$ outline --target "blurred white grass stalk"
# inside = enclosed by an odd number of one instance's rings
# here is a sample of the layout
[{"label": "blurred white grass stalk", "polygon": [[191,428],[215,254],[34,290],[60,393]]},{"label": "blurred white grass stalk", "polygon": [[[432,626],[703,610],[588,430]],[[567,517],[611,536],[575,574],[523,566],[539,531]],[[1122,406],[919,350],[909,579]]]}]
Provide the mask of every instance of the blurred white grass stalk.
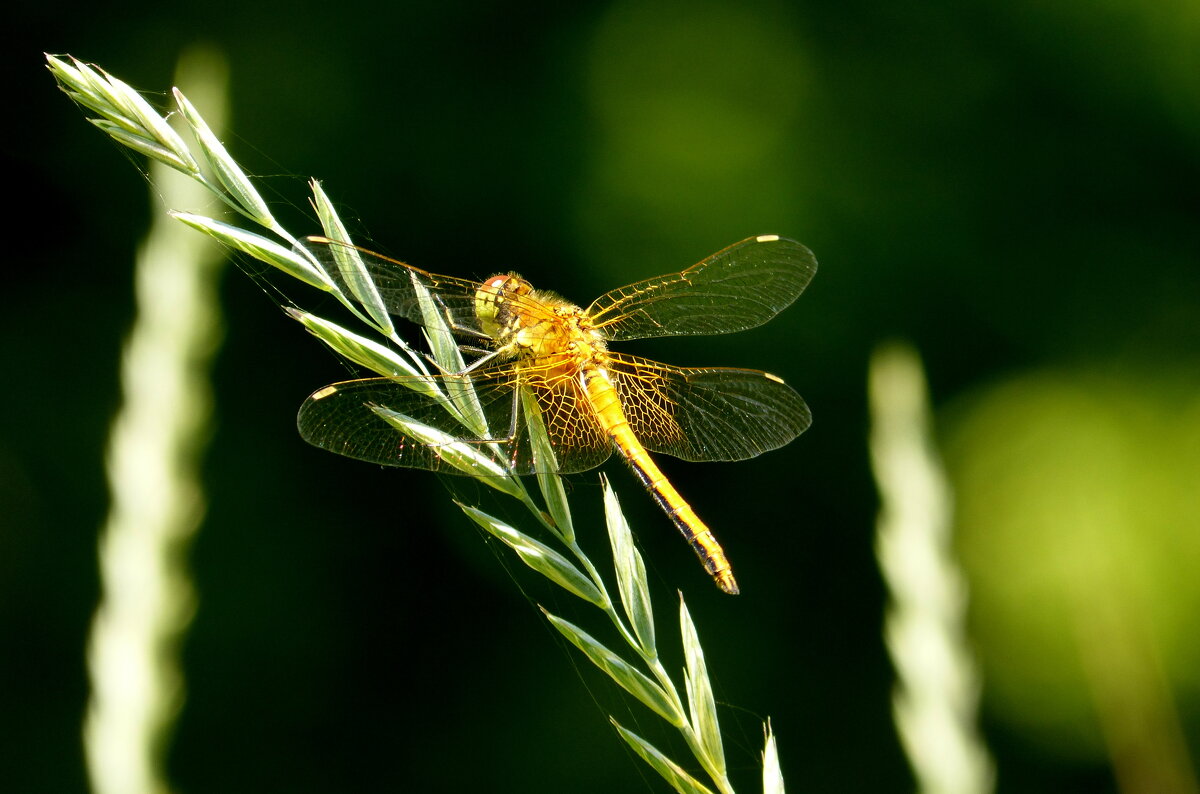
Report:
[{"label": "blurred white grass stalk", "polygon": [[881,500],[876,551],[892,597],[886,620],[886,640],[899,678],[893,704],[898,730],[917,779],[918,790],[930,794],[979,794],[993,790],[993,765],[976,725],[980,681],[965,639],[966,584],[951,555],[951,493],[934,450],[928,394],[919,357],[911,347],[895,344],[879,348],[871,358],[868,387],[871,419],[870,450]]},{"label": "blurred white grass stalk", "polygon": [[[122,357],[123,404],[113,423],[107,463],[112,503],[100,540],[101,600],[93,623],[88,658],[92,690],[83,732],[92,790],[101,794],[147,794],[169,790],[163,771],[170,731],[183,701],[184,687],[179,658],[180,640],[195,610],[195,596],[186,563],[186,553],[205,509],[198,473],[208,434],[212,400],[209,378],[210,364],[221,334],[216,292],[223,252],[220,248],[162,213],[156,213],[149,236],[139,251],[135,267],[136,317]],[[220,122],[225,101],[226,67],[217,55],[195,50],[181,58],[178,79],[209,109],[208,120]],[[212,196],[204,187],[152,161],[150,180],[169,206],[193,206]]]}]

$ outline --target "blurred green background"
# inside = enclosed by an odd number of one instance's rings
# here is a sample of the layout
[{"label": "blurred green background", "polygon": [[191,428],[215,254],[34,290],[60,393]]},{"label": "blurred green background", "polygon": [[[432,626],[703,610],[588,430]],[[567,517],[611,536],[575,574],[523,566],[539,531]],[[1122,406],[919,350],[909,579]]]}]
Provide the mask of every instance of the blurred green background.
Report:
[{"label": "blurred green background", "polygon": [[[923,353],[958,507],[959,544],[972,588],[971,637],[984,669],[983,724],[1003,792],[1119,791],[1113,769],[1140,762],[1130,733],[1185,760],[1200,748],[1200,233],[1200,6],[1182,2],[787,2],[345,3],[306,3],[205,6],[123,3],[118,12],[23,3],[7,19],[24,44],[4,49],[10,96],[2,156],[10,205],[0,344],[0,682],[0,787],[7,791],[80,791],[86,786],[79,732],[86,695],[84,642],[97,595],[95,539],[107,505],[102,465],[123,336],[131,323],[131,254],[151,215],[164,211],[125,157],[54,87],[40,53],[71,53],[150,93],[163,106],[180,49],[203,42],[222,49],[232,72],[231,151],[264,182],[290,230],[311,233],[304,179],[316,175],[369,245],[429,270],[473,278],[511,269],[582,304],[610,287],[683,267],[747,235],[778,232],[812,247],[822,268],[799,302],[767,327],[723,338],[657,341],[629,348],[676,364],[757,366],[783,375],[812,405],[815,425],[788,448],[739,465],[663,465],[725,543],[744,591],[736,600],[719,594],[631,476],[609,464],[663,597],[685,589],[723,702],[735,782],[754,791],[761,717],[771,716],[791,791],[904,791],[914,785],[890,720],[891,672],[881,635],[885,596],[872,551],[876,499],[866,454],[865,365],[874,345],[899,335]],[[283,315],[255,281],[232,269],[223,283],[227,326],[217,372],[217,423],[207,466],[208,516],[192,552],[201,603],[184,651],[189,693],[169,760],[180,791],[665,791],[611,733],[605,714],[669,745],[646,713],[615,696],[550,632],[504,570],[509,558],[481,540],[431,475],[354,463],[305,446],[295,432],[294,411],[313,388],[345,377],[346,369]],[[600,503],[594,475],[572,477],[576,506]]]}]

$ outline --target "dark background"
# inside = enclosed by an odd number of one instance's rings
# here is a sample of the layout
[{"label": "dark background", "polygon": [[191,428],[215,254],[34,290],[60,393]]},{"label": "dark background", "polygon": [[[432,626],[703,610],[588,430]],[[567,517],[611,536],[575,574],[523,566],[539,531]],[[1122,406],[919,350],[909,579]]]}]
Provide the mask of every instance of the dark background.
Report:
[{"label": "dark background", "polygon": [[[891,670],[881,633],[886,595],[873,554],[874,493],[866,449],[865,364],[878,342],[902,336],[922,351],[943,431],[959,441],[956,461],[971,461],[971,408],[1007,379],[1047,372],[1106,403],[1081,372],[1140,400],[1158,383],[1147,403],[1182,465],[1143,475],[1150,506],[1200,481],[1197,394],[1200,110],[1200,12],[1183,4],[986,2],[640,3],[347,3],[224,7],[123,3],[119,13],[24,4],[7,22],[27,46],[6,48],[5,188],[10,202],[0,332],[0,473],[1,785],[8,791],[76,791],[86,787],[79,730],[86,699],[85,640],[98,592],[95,541],[107,505],[102,465],[108,423],[118,405],[119,347],[132,319],[130,257],[152,214],[164,212],[121,150],[88,124],[43,68],[42,51],[75,54],[146,92],[162,107],[180,49],[201,42],[222,49],[232,71],[231,151],[262,183],[292,232],[311,233],[304,180],[316,175],[369,245],[428,270],[472,278],[511,269],[582,304],[612,286],[683,267],[747,235],[778,232],[812,247],[822,267],[798,303],[769,325],[740,335],[629,346],[672,363],[763,367],[784,376],[812,406],[814,427],[787,448],[747,463],[663,466],[725,542],[744,590],[735,600],[718,593],[633,479],[615,463],[608,470],[642,542],[668,627],[676,587],[688,595],[722,702],[735,783],[754,791],[761,719],[771,716],[792,791],[908,791],[913,784],[890,717]],[[573,605],[540,588],[460,515],[434,475],[362,465],[307,447],[295,433],[294,411],[311,389],[346,376],[345,368],[283,315],[256,282],[232,268],[224,278],[225,340],[216,368],[216,422],[206,469],[208,516],[192,550],[200,607],[183,651],[189,692],[170,754],[170,776],[181,791],[664,791],[610,730],[607,713],[664,745],[672,741],[644,711],[623,701],[542,623],[535,601],[583,622]],[[1062,737],[1095,734],[1089,702],[1046,723],[1018,697],[1038,693],[1036,676],[998,693],[985,684],[983,722],[1004,792],[1117,790],[1103,742]],[[1197,747],[1197,696],[1195,640],[1154,623],[1184,739]],[[1180,589],[1161,596],[1185,627],[1195,603],[1196,510],[1168,526],[1181,545],[1168,559]],[[591,473],[570,478],[585,543],[603,556],[597,480]],[[1004,644],[983,638],[992,621],[974,615],[985,671],[1005,666]],[[1029,567],[1019,556],[993,575],[999,589]],[[1162,457],[1134,428],[1129,435],[1142,460]],[[998,418],[998,439],[1020,424],[1020,412]]]}]

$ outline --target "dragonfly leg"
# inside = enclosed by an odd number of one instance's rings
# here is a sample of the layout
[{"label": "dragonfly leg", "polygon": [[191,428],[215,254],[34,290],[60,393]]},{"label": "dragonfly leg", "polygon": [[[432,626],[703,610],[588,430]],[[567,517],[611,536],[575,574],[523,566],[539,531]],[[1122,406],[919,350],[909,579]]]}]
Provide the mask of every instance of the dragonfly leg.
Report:
[{"label": "dragonfly leg", "polygon": [[440,295],[433,293],[431,296],[438,306],[443,320],[451,331],[456,334],[483,339],[489,339],[489,336],[476,328],[464,325],[455,321],[454,317]]},{"label": "dragonfly leg", "polygon": [[480,355],[477,359],[460,371],[448,371],[428,352],[420,351],[419,355],[428,362],[442,375],[460,375],[468,373],[495,357],[500,352],[471,346],[459,345],[460,351]]}]

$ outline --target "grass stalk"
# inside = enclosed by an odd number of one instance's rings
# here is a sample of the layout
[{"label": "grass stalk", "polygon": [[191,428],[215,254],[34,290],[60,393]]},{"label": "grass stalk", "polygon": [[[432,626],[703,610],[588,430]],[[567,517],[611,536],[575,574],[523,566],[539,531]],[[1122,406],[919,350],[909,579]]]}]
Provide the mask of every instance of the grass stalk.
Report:
[{"label": "grass stalk", "polygon": [[[731,792],[713,693],[698,633],[681,596],[679,612],[685,669],[679,686],[659,658],[653,608],[644,565],[614,492],[604,480],[604,510],[615,567],[607,580],[577,541],[567,492],[557,474],[538,475],[539,501],[522,480],[507,471],[503,455],[487,443],[458,441],[382,406],[376,412],[399,432],[424,443],[437,444],[444,462],[515,499],[528,509],[533,524],[554,546],[471,505],[459,504],[469,518],[508,546],[531,569],[582,601],[598,608],[620,642],[611,647],[570,622],[544,610],[547,620],[617,685],[679,730],[707,784],[637,735],[613,721],[619,736],[680,792]],[[385,377],[428,372],[424,359],[397,334],[364,265],[349,246],[333,246],[337,252],[324,260],[279,225],[251,181],[225,149],[194,105],[177,88],[173,95],[196,143],[194,150],[131,88],[97,68],[68,57],[47,56],[50,69],[65,92],[96,117],[94,123],[117,141],[190,178],[268,234],[189,212],[171,212],[176,219],[309,285],[332,294],[367,327],[367,335],[291,306],[288,314],[329,347],[356,364]],[[468,376],[458,386],[442,391],[434,381],[418,385],[462,426],[465,438],[489,438]],[[442,372],[463,372],[463,360],[432,298],[423,322],[433,361]],[[349,243],[345,228],[319,184],[313,181],[313,204],[327,238]],[[554,454],[533,399],[522,399],[526,423],[539,460],[552,460]],[[783,792],[774,737],[767,728],[764,752],[764,791]],[[607,581],[616,581],[616,599],[611,595]]]}]

